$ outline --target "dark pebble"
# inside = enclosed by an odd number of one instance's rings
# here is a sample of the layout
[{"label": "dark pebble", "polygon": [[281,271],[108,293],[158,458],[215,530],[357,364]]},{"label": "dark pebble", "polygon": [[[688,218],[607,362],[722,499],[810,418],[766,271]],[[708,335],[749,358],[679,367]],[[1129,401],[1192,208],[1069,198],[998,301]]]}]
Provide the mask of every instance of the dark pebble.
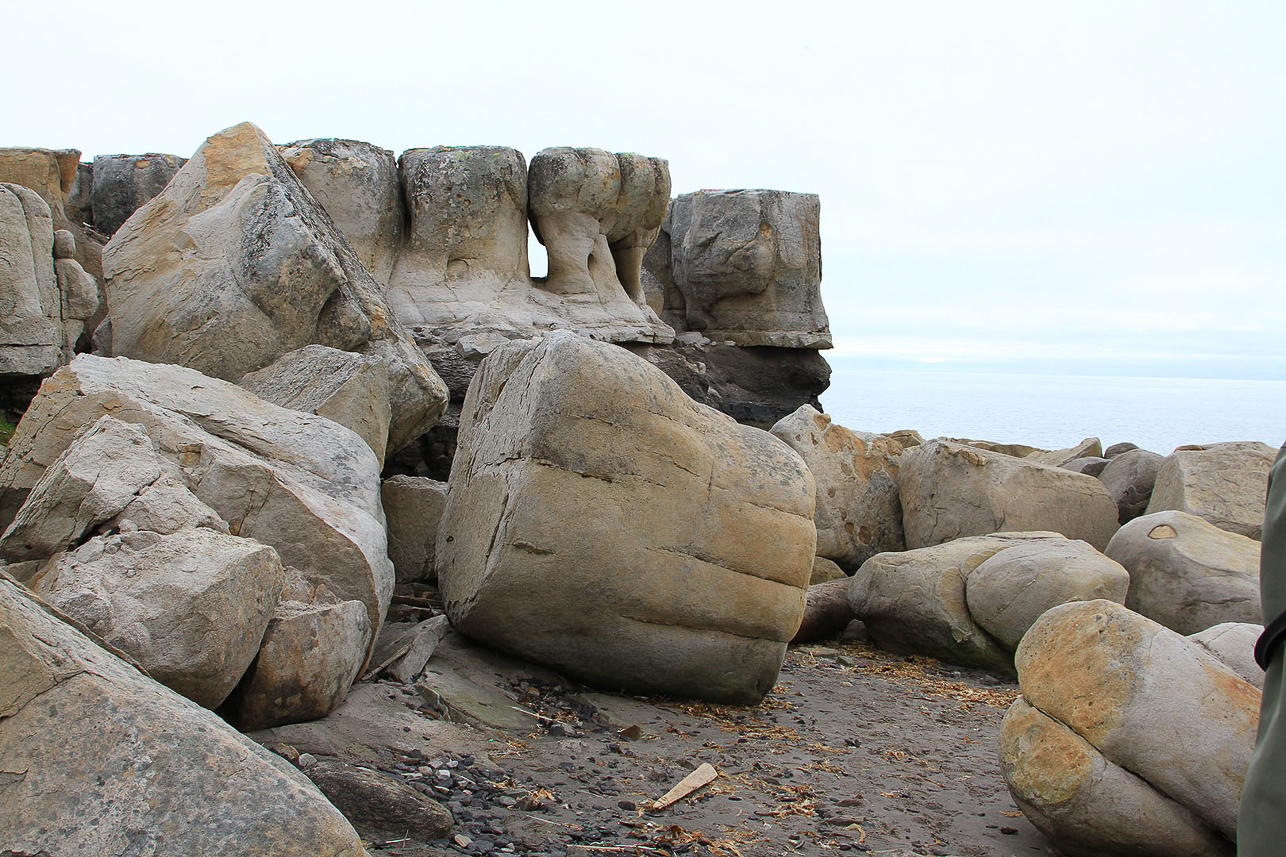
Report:
[{"label": "dark pebble", "polygon": [[620,800],[617,804],[620,809],[628,811],[633,811],[637,809],[637,806],[635,802],[628,800]]}]

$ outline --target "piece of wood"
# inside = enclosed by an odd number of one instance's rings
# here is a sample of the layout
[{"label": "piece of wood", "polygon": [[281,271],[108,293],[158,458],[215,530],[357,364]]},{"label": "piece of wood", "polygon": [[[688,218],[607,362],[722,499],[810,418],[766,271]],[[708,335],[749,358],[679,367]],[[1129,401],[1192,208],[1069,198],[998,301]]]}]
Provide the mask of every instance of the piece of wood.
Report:
[{"label": "piece of wood", "polygon": [[647,808],[654,811],[662,809],[689,795],[717,778],[718,773],[714,767],[708,763],[702,763],[698,768],[685,777],[665,794],[649,804]]}]

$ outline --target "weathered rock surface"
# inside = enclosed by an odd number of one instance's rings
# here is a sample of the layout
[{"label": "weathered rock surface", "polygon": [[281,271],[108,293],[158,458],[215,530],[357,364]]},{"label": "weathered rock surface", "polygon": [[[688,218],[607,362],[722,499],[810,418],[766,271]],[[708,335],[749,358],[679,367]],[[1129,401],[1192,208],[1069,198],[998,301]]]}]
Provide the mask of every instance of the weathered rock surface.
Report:
[{"label": "weathered rock surface", "polygon": [[346,764],[335,760],[321,760],[305,770],[307,776],[364,837],[377,841],[403,841],[408,838],[423,842],[444,838],[451,829],[453,823],[451,815],[441,804],[422,794],[403,781],[375,769]]},{"label": "weathered rock surface", "polygon": [[61,300],[54,268],[53,249],[54,239],[53,224],[49,207],[35,191],[21,185],[0,183],[0,376],[48,374],[64,362],[64,333],[61,322]]},{"label": "weathered rock surface", "polygon": [[813,560],[813,568],[810,578],[810,586],[820,583],[847,577],[846,573],[832,560],[816,555]]},{"label": "weathered rock surface", "polygon": [[663,292],[663,318],[677,330],[696,331],[717,342],[731,341],[738,345],[817,349],[831,347],[829,324],[820,296],[821,260],[819,229],[820,203],[817,195],[767,190],[703,190],[673,199],[656,249],[649,254],[646,263]]},{"label": "weathered rock surface", "polygon": [[1253,749],[1260,698],[1256,689],[1229,670],[1203,647],[1111,601],[1095,601],[1063,605],[1047,612],[1031,627],[1015,655],[1023,697],[1011,710],[1001,727],[1001,760],[1006,782],[1029,819],[1061,848],[1076,854],[1231,854],[1242,780]]},{"label": "weathered rock surface", "polygon": [[1255,662],[1254,651],[1257,640],[1265,629],[1261,624],[1229,622],[1215,625],[1188,636],[1190,640],[1199,643],[1239,676],[1262,691],[1266,672]]},{"label": "weathered rock surface", "polygon": [[773,686],[787,644],[800,623],[815,546],[812,479],[798,455],[772,436],[695,404],[659,371],[621,349],[560,332],[539,343],[505,345],[485,361],[466,399],[455,466],[437,543],[438,579],[452,624],[467,634],[599,686],[740,703],[755,703]]},{"label": "weathered rock surface", "polygon": [[306,778],[207,711],[156,683],[56,618],[19,585],[0,578],[0,731],[0,770],[8,772],[3,785],[5,810],[0,816],[0,840],[12,854],[119,855],[162,852],[201,856],[256,855],[359,857],[366,854],[355,831]]},{"label": "weathered rock surface", "polygon": [[1268,472],[1278,452],[1266,444],[1255,442],[1232,442],[1178,448],[1160,465],[1147,513],[1169,510],[1183,511],[1204,518],[1220,528],[1259,540],[1264,516]]},{"label": "weathered rock surface", "polygon": [[847,577],[810,585],[807,591],[804,614],[799,627],[791,641],[795,644],[838,637],[856,617],[848,597],[849,583]]},{"label": "weathered rock surface", "polygon": [[1048,532],[1019,532],[956,539],[940,545],[871,557],[849,580],[849,598],[855,617],[863,621],[875,643],[891,651],[930,655],[953,663],[1013,673],[1013,650],[1028,628],[1045,610],[1068,601],[1108,598],[1124,599],[1128,578],[1123,569],[1083,543]]},{"label": "weathered rock surface", "polygon": [[14,147],[0,149],[0,181],[24,186],[36,192],[49,206],[54,230],[70,230],[76,238],[76,259],[90,275],[101,281],[102,265],[101,259],[102,237],[84,227],[80,221],[69,218],[66,208],[68,195],[72,190],[78,176],[80,151],[74,149],[56,150],[36,148]]},{"label": "weathered rock surface", "polygon": [[447,495],[447,483],[421,477],[398,475],[384,480],[380,488],[388,529],[389,555],[394,565],[398,583],[426,580],[432,578],[437,534]]},{"label": "weathered rock surface", "polygon": [[73,551],[54,556],[29,584],[47,601],[114,646],[127,653],[156,680],[205,708],[217,708],[234,688],[256,655],[286,576],[275,550],[262,544],[209,529],[189,527],[168,535],[143,530],[93,538]]},{"label": "weathered rock surface", "polygon": [[817,555],[833,560],[846,570],[855,569],[876,553],[904,550],[906,546],[902,526],[902,512],[898,489],[898,457],[902,451],[902,446],[881,435],[853,431],[832,422],[831,418],[807,404],[773,426],[771,432],[798,452],[810,469],[816,483],[816,506],[814,519],[817,530]]},{"label": "weathered rock surface", "polygon": [[1061,466],[1069,470],[1087,475],[1098,477],[1109,463],[1109,459],[1098,457],[1083,457],[1069,461]]},{"label": "weathered rock surface", "polygon": [[403,235],[404,208],[399,185],[397,162],[392,152],[365,142],[343,139],[324,138],[298,141],[279,147],[285,160],[347,238],[361,262],[378,283],[387,285]]},{"label": "weathered rock surface", "polygon": [[1062,467],[1075,460],[1086,458],[1103,458],[1103,449],[1098,438],[1090,437],[1073,447],[1061,450],[1045,451],[1036,451],[1024,457],[1028,460],[1037,463],[1058,467]]},{"label": "weathered rock surface", "polygon": [[994,533],[1047,530],[1059,533],[1067,538],[1083,540],[1102,551],[1118,527],[1117,508],[1103,484],[1093,477],[983,449],[935,439],[905,452],[901,459],[899,485],[907,547],[917,548],[941,543],[966,536]]},{"label": "weathered rock surface", "polygon": [[264,368],[243,376],[237,384],[272,404],[328,418],[356,432],[371,447],[382,467],[392,418],[389,375],[385,364],[381,359],[318,345],[311,345],[286,354]]},{"label": "weathered rock surface", "polygon": [[1107,488],[1118,509],[1118,522],[1124,524],[1144,514],[1148,507],[1158,472],[1164,458],[1158,454],[1137,448],[1122,451],[1111,459],[1097,475]]},{"label": "weathered rock surface", "polygon": [[393,317],[377,286],[347,241],[270,142],[257,127],[245,122],[209,138],[159,195],[142,206],[115,234],[104,250],[113,354],[187,366],[219,379],[234,380],[308,344],[320,344],[381,358],[389,370],[392,414],[388,446],[396,449],[420,435],[440,417],[447,404],[447,390],[417,347]]},{"label": "weathered rock surface", "polygon": [[1254,539],[1224,530],[1200,517],[1182,512],[1168,511],[1145,515],[1123,526],[1104,551],[1128,570],[1131,582],[1125,606],[1181,634],[1191,634],[1224,622],[1262,623],[1259,582],[1260,546]]},{"label": "weathered rock surface", "polygon": [[70,360],[75,351],[85,351],[89,349],[89,334],[97,323],[105,316],[106,310],[101,287],[97,279],[90,275],[76,259],[76,246],[74,234],[66,230],[57,230],[54,235],[54,266],[60,298],[63,330],[63,349],[66,360]]},{"label": "weathered rock surface", "polygon": [[94,228],[102,234],[110,236],[142,205],[160,193],[187,160],[171,154],[150,153],[142,155],[117,154],[95,156],[92,166],[92,207]]},{"label": "weathered rock surface", "polygon": [[330,420],[271,405],[238,387],[181,367],[82,355],[47,380],[20,423],[0,473],[0,500],[21,501],[82,429],[107,414],[144,428],[158,454],[180,470],[183,486],[227,523],[232,533],[275,547],[285,565],[299,569],[314,585],[322,584],[342,600],[361,600],[368,614],[368,634],[360,649],[362,658],[388,606],[394,581],[379,501],[378,464],[372,451],[357,435]]}]

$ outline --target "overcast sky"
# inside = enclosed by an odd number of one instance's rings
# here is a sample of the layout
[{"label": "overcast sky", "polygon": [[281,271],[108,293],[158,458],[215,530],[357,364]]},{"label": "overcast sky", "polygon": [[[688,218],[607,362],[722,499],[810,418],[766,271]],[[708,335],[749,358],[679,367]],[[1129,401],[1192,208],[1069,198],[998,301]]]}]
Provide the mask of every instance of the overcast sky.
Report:
[{"label": "overcast sky", "polygon": [[1023,371],[1286,379],[1286,2],[1261,2],[1029,2],[667,3],[300,3],[105,4],[67,1],[55,4],[9,3],[0,55],[0,144],[81,148],[86,154],[165,152],[189,156],[208,135],[243,120],[255,121],[278,143],[323,136],[359,138],[395,151],[441,144],[501,144],[532,154],[550,145],[589,146],[668,157],[676,194],[704,188],[767,187],[821,194],[825,300],[838,350],[874,367],[907,362]]}]

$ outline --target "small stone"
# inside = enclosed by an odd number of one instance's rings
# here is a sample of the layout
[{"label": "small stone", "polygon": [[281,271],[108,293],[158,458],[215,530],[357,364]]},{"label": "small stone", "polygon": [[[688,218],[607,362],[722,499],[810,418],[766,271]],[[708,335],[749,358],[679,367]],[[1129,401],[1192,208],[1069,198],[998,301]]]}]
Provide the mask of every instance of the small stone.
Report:
[{"label": "small stone", "polygon": [[303,769],[307,769],[317,764],[317,760],[316,757],[309,753],[303,753],[298,756],[297,763],[299,768]]}]

